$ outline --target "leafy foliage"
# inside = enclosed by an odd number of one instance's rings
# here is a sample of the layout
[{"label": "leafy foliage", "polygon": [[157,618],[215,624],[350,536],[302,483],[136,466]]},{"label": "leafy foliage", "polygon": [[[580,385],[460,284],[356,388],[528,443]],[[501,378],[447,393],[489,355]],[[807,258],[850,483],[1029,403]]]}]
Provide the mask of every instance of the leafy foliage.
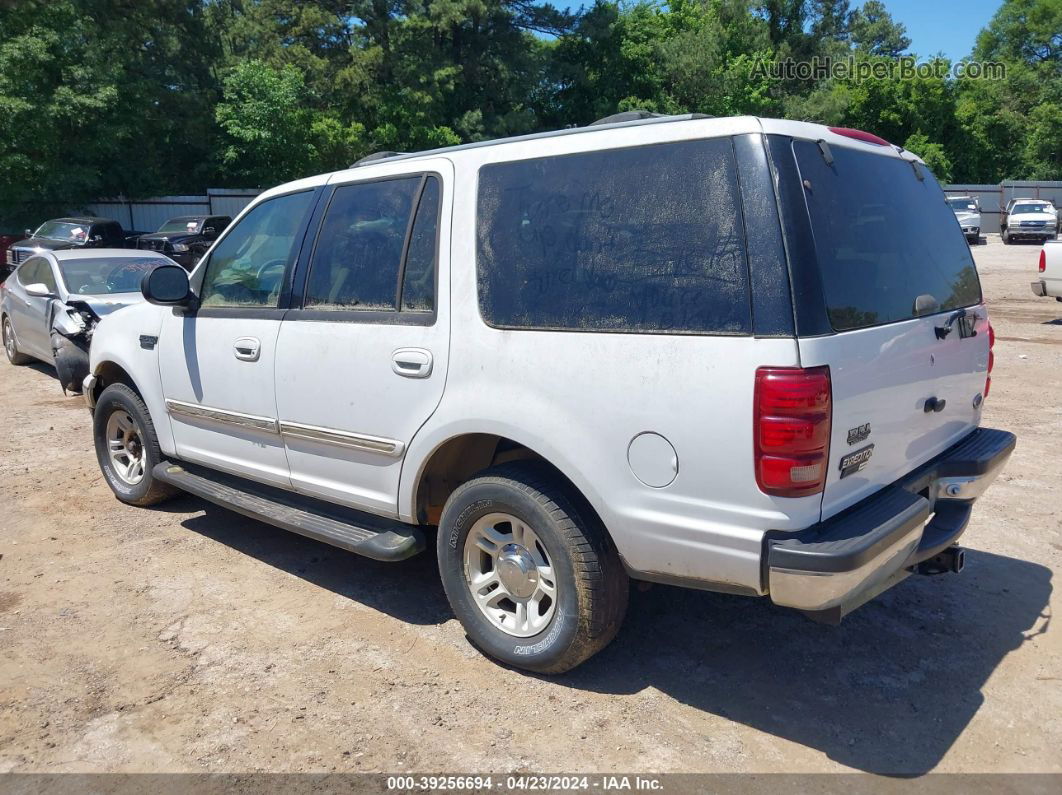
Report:
[{"label": "leafy foliage", "polygon": [[882,1],[869,0],[854,10],[846,0],[599,0],[572,13],[539,0],[91,0],[10,0],[0,5],[0,212],[5,226],[17,226],[98,195],[140,195],[199,190],[207,184],[261,186],[344,166],[373,150],[413,150],[579,124],[628,108],[671,113],[752,114],[808,119],[869,129],[922,155],[941,179],[994,182],[1003,178],[1062,178],[1062,1],[1006,0],[977,40],[972,59],[1002,63],[1008,70],[1005,81],[954,77],[943,60],[938,73],[913,77],[784,79],[762,65],[826,57],[866,64],[891,62],[909,50],[910,40]]}]

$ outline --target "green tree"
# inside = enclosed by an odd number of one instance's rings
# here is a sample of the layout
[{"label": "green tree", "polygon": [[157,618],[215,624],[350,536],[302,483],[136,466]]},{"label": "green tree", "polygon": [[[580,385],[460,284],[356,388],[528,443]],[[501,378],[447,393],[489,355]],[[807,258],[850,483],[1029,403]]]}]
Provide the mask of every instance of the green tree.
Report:
[{"label": "green tree", "polygon": [[311,114],[305,103],[307,93],[302,74],[291,64],[277,69],[256,60],[240,63],[225,79],[222,100],[217,106],[216,118],[225,135],[222,156],[223,168],[230,177],[249,185],[266,186],[307,175],[316,152],[312,143]]},{"label": "green tree", "polygon": [[911,44],[904,25],[895,21],[880,0],[868,0],[862,6],[851,13],[849,20],[849,30],[852,41],[858,51],[878,56],[897,57],[907,51]]},{"label": "green tree", "polygon": [[77,204],[100,195],[141,195],[165,187],[178,190],[200,186],[210,172],[210,153],[213,148],[213,105],[217,95],[211,69],[215,45],[204,23],[203,5],[195,0],[160,0],[150,6],[125,0],[20,0],[0,6],[0,204],[7,218],[33,224],[50,211],[76,209]]}]

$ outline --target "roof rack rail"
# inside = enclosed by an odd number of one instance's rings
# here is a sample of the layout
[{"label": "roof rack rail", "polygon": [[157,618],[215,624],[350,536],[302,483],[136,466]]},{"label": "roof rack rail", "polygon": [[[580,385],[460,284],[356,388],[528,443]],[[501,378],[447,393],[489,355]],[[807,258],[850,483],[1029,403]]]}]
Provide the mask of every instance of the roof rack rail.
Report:
[{"label": "roof rack rail", "polygon": [[392,151],[380,151],[372,153],[361,158],[352,164],[349,168],[353,168],[364,165],[380,160],[401,155],[408,154],[408,153]]},{"label": "roof rack rail", "polygon": [[587,126],[591,126],[640,120],[655,118],[662,118],[666,115],[645,110],[631,110],[615,113],[601,118],[592,122]]},{"label": "roof rack rail", "polygon": [[588,126],[592,126],[655,119],[664,119],[685,120],[714,118],[710,115],[697,113],[681,114],[664,114],[643,110],[632,110],[615,113],[591,122]]}]

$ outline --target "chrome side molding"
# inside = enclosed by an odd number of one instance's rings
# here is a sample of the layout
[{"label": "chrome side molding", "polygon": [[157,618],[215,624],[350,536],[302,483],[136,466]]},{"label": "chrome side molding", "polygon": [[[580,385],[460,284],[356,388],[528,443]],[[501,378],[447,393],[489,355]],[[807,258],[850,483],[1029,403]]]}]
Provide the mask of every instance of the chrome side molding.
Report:
[{"label": "chrome side molding", "polygon": [[280,421],[280,433],[285,436],[330,444],[342,447],[378,453],[396,458],[401,456],[404,451],[404,445],[401,441],[291,422]]},{"label": "chrome side molding", "polygon": [[253,429],[298,439],[320,442],[346,448],[381,454],[398,459],[403,454],[405,446],[403,441],[297,423],[194,404],[167,398],[166,407],[169,414],[207,420]]},{"label": "chrome side molding", "polygon": [[166,399],[166,409],[172,415],[176,415],[209,420],[221,423],[260,430],[275,434],[279,433],[278,424],[276,419],[204,406],[170,399]]}]

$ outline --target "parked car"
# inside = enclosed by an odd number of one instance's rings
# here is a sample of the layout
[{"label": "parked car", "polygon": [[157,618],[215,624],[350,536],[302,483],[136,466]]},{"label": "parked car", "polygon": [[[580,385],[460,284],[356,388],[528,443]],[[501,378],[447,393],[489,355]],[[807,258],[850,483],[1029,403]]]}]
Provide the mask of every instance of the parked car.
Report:
[{"label": "parked car", "polygon": [[25,238],[9,245],[5,259],[9,266],[17,266],[33,255],[46,251],[69,249],[110,248],[136,248],[136,238],[142,233],[125,231],[119,222],[110,219],[89,217],[65,217],[46,221],[34,231],[25,230]]},{"label": "parked car", "polygon": [[8,264],[7,250],[9,246],[21,238],[21,236],[15,235],[6,235],[0,235],[0,283],[3,282],[14,268],[14,266]]},{"label": "parked car", "polygon": [[981,220],[981,214],[978,199],[972,196],[949,196],[946,201],[952,210],[967,240],[972,244],[976,244],[980,242]]},{"label": "parked car", "polygon": [[172,261],[162,255],[128,250],[69,250],[43,251],[26,260],[0,288],[0,324],[6,354],[10,363],[17,365],[36,359],[55,365],[63,391],[79,392],[88,373],[88,352],[95,328],[101,317],[130,304],[142,301],[140,283],[145,274],[159,265],[174,265]]},{"label": "parked car", "polygon": [[138,240],[138,248],[161,252],[178,263],[191,270],[213,242],[230,223],[232,218],[225,216],[203,216],[181,216],[169,219],[154,233],[141,235]]},{"label": "parked car", "polygon": [[832,622],[908,575],[959,572],[965,556],[958,544],[976,499],[1000,471],[1016,443],[1013,433],[978,427],[990,383],[992,334],[974,262],[937,182],[919,159],[866,132],[769,119],[624,116],[588,127],[405,155],[378,156],[344,171],[308,178],[266,191],[238,216],[189,277],[183,267],[158,267],[143,282],[147,301],[104,319],[97,328],[86,386],[101,472],[119,500],[146,507],[180,489],[270,523],[378,560],[397,561],[422,551],[433,528],[441,577],[452,608],[476,647],[507,664],[548,674],[570,669],[609,643],[624,619],[630,578],[761,597]]},{"label": "parked car", "polygon": [[1062,241],[1052,241],[1045,244],[1040,253],[1038,265],[1038,278],[1031,283],[1032,292],[1037,296],[1046,297],[1053,297],[1058,301],[1062,302]]},{"label": "parked car", "polygon": [[1017,240],[1031,240],[1042,244],[1056,237],[1059,220],[1057,211],[1050,202],[1037,199],[1013,199],[1008,204],[1006,210],[1001,219],[1001,238],[1005,245]]}]

